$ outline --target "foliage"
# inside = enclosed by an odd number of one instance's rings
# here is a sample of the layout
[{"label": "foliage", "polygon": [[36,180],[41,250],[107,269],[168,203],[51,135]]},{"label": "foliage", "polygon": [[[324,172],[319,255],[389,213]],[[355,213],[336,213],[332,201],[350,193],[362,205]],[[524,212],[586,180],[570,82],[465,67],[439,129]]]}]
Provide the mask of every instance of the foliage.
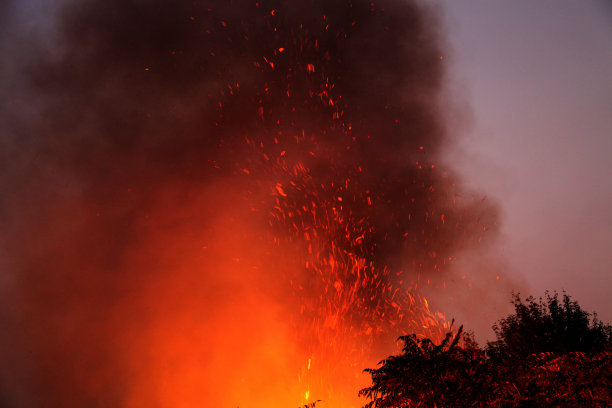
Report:
[{"label": "foliage", "polygon": [[494,328],[498,339],[482,350],[470,336],[462,335],[461,327],[456,335],[449,333],[438,346],[428,339],[419,339],[414,335],[399,337],[404,344],[401,353],[381,361],[377,369],[365,369],[372,376],[372,386],[362,389],[359,394],[371,400],[363,408],[444,407],[514,407],[549,406],[579,407],[583,406],[598,407],[612,406],[612,341],[610,326],[593,319],[565,294],[561,303],[556,295],[548,295],[545,302],[528,298],[524,304],[517,295],[513,299],[516,313],[499,321]]},{"label": "foliage", "polygon": [[446,405],[463,405],[474,399],[475,395],[486,391],[469,383],[471,378],[483,375],[482,371],[487,369],[482,353],[468,337],[463,347],[458,346],[462,335],[462,326],[456,334],[448,333],[443,341],[438,346],[428,339],[417,339],[416,335],[403,336],[399,338],[404,344],[402,352],[399,356],[391,356],[378,364],[382,366],[377,369],[366,369],[365,371],[371,374],[373,385],[359,391],[360,395],[372,400],[364,407],[373,408]]},{"label": "foliage", "polygon": [[550,352],[560,355],[572,352],[587,352],[600,351],[612,343],[612,327],[597,320],[596,314],[591,322],[590,314],[582,310],[576,301],[572,301],[569,295],[564,294],[561,302],[557,294],[551,295],[546,292],[546,300],[540,298],[538,303],[533,297],[527,298],[524,303],[518,294],[513,297],[515,313],[499,321],[494,327],[497,341],[488,343],[487,352],[492,358],[523,359],[534,354]]},{"label": "foliage", "polygon": [[576,407],[607,407],[612,406],[612,395],[611,391],[612,379],[612,352],[605,351],[592,353],[578,352],[571,352],[561,356],[550,353],[533,354],[526,362],[524,370],[518,370],[520,374],[507,376],[508,381],[517,391],[513,396],[514,405],[503,405],[507,406],[553,406]]}]

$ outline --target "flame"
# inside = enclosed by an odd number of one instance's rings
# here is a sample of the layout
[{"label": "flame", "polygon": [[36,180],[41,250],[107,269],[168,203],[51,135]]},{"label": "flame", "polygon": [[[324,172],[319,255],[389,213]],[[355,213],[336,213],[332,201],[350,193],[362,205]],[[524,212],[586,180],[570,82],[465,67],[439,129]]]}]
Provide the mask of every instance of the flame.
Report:
[{"label": "flame", "polygon": [[[340,408],[360,406],[356,393],[368,379],[361,371],[396,350],[395,338],[409,332],[439,340],[450,327],[445,317],[424,294],[424,288],[441,288],[459,253],[496,230],[489,203],[469,196],[437,156],[446,135],[438,118],[443,66],[439,41],[426,7],[405,1],[274,1],[175,1],[148,8],[143,2],[67,2],[58,23],[62,51],[56,56],[46,50],[24,69],[42,89],[33,93],[41,117],[10,126],[22,135],[54,132],[23,152],[33,152],[31,163],[43,158],[38,197],[28,182],[13,204],[28,211],[15,224],[19,233],[10,264],[15,264],[13,321],[34,327],[21,338],[36,370],[23,374],[32,388],[18,391],[17,401],[30,395],[53,400],[47,405],[67,407],[97,404],[127,407],[294,407],[322,399],[321,406]],[[5,375],[21,384],[21,373]],[[28,400],[18,406],[37,405]]]}]

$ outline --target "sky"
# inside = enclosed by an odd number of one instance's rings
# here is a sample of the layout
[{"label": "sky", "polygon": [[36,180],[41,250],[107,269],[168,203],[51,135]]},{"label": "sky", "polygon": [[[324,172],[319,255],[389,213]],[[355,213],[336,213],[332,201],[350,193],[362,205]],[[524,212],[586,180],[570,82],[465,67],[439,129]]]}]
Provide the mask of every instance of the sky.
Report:
[{"label": "sky", "polygon": [[541,296],[547,290],[566,291],[588,311],[595,311],[603,321],[612,321],[612,160],[612,6],[601,1],[468,1],[445,0],[440,2],[451,51],[447,59],[450,69],[451,92],[466,120],[457,130],[464,136],[447,151],[449,159],[465,177],[466,183],[500,203],[502,214],[502,230],[501,251],[507,258],[511,270],[509,274],[525,281],[530,295]]}]

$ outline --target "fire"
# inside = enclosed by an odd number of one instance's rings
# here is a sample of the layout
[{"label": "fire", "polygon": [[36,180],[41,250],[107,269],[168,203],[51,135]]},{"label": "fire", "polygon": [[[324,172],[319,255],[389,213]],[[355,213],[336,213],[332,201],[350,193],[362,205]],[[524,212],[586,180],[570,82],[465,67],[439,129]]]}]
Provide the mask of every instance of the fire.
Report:
[{"label": "fire", "polygon": [[[373,363],[374,351],[389,350],[393,339],[406,332],[415,333],[435,339],[441,339],[450,327],[442,314],[430,311],[428,302],[418,289],[419,281],[409,272],[393,269],[377,259],[377,245],[381,242],[377,239],[376,228],[368,214],[369,208],[380,200],[373,185],[366,189],[360,186],[361,163],[355,169],[343,170],[340,174],[355,174],[339,183],[335,179],[323,184],[301,160],[290,164],[285,149],[273,162],[259,145],[246,138],[246,144],[254,149],[251,158],[260,156],[259,165],[253,160],[250,166],[254,171],[245,174],[254,177],[255,191],[265,191],[269,180],[282,180],[273,184],[269,190],[267,221],[269,246],[277,249],[271,252],[273,258],[262,261],[262,268],[273,265],[284,282],[283,292],[290,295],[289,309],[296,334],[294,338],[308,362],[298,381],[303,387],[302,405],[307,404],[313,394],[328,406],[347,407],[360,405],[352,391],[363,385],[361,371],[366,366]],[[311,156],[325,155],[324,151],[316,150]],[[291,260],[278,255],[291,252]],[[316,368],[311,371],[313,358],[317,361]],[[342,373],[342,380],[338,382],[338,373]],[[257,174],[265,174],[261,179],[257,179]],[[444,225],[444,214],[439,218]],[[259,209],[263,213],[265,205]],[[403,239],[410,234],[402,234]]]},{"label": "fire", "polygon": [[[440,116],[444,66],[433,11],[409,1],[288,1],[214,0],[163,2],[152,8],[141,2],[67,2],[61,13],[62,54],[49,60],[31,83],[40,84],[47,71],[51,79],[36,97],[45,108],[36,120],[21,125],[33,134],[51,128],[34,151],[54,161],[48,165],[80,188],[55,201],[39,198],[36,217],[20,219],[24,237],[15,250],[16,269],[28,278],[15,279],[16,320],[45,328],[45,336],[26,336],[28,353],[39,371],[23,374],[37,391],[19,394],[46,396],[50,406],[91,406],[91,402],[122,407],[294,407],[322,400],[317,406],[358,407],[357,392],[368,378],[361,371],[396,350],[395,338],[409,332],[439,340],[449,328],[447,320],[424,295],[424,288],[442,290],[457,258],[497,229],[491,203],[471,197],[439,155],[447,136]],[[37,244],[35,258],[28,253],[32,236],[51,236]],[[62,376],[49,376],[67,365],[74,370]],[[71,183],[62,178],[58,190]]]}]

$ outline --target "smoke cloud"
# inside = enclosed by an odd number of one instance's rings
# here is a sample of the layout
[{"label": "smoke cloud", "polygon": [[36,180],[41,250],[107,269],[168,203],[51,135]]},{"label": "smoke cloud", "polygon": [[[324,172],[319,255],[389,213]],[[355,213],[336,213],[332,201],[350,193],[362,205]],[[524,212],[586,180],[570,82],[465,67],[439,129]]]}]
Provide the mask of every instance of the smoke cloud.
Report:
[{"label": "smoke cloud", "polygon": [[[91,407],[294,406],[313,397],[330,401],[347,391],[367,360],[341,364],[337,352],[379,360],[370,350],[381,350],[406,330],[423,330],[423,323],[411,314],[419,302],[409,298],[421,286],[445,299],[463,285],[463,266],[452,266],[466,251],[480,251],[497,236],[497,207],[467,192],[438,154],[449,139],[442,112],[441,89],[445,79],[443,51],[435,9],[409,1],[212,1],[73,1],[24,5],[4,2],[0,7],[1,45],[6,64],[2,66],[1,156],[2,294],[0,373],[0,405],[10,407]],[[329,364],[329,375],[317,377],[309,371]],[[487,269],[486,278],[494,282],[496,273]]]}]

